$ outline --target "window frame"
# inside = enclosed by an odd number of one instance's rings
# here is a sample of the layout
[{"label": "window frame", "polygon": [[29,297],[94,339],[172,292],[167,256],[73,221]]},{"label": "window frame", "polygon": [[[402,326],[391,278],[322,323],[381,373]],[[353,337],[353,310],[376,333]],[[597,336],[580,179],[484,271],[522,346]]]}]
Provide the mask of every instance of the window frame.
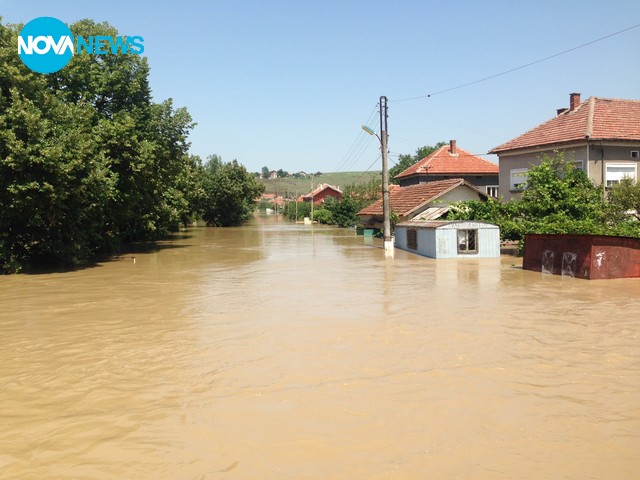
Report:
[{"label": "window frame", "polygon": [[406,233],[407,244],[407,248],[411,250],[418,250],[417,233],[418,229],[416,228],[407,228]]},{"label": "window frame", "polygon": [[[526,183],[528,179],[529,168],[518,168],[510,170],[510,192],[520,192],[524,191]],[[514,174],[523,174],[524,172],[525,182],[515,184],[514,179]]]},{"label": "window frame", "polygon": [[579,170],[586,171],[585,166],[585,160],[573,160],[569,162],[575,167],[575,168]]},{"label": "window frame", "polygon": [[[609,188],[619,183],[621,179],[629,175],[623,174],[620,178],[616,179],[610,179],[609,168],[622,168],[633,169],[633,174],[632,178],[634,182],[637,182],[637,165],[632,163],[607,163],[605,167],[605,177],[604,182],[606,187]],[[611,172],[614,173],[619,173],[617,172]]]},{"label": "window frame", "polygon": [[[499,185],[487,185],[485,188],[485,193],[489,196],[490,196],[494,198],[498,198],[499,196]],[[495,196],[494,194],[490,192],[495,192]]]},{"label": "window frame", "polygon": [[[478,228],[462,228],[460,229],[456,229],[456,237],[457,253],[461,255],[471,255],[479,253],[478,236]],[[461,242],[461,234],[464,234],[464,242]],[[471,238],[474,240],[470,241],[470,233],[472,234]],[[473,249],[468,248],[471,245],[473,245]],[[460,248],[462,244],[463,248]]]}]

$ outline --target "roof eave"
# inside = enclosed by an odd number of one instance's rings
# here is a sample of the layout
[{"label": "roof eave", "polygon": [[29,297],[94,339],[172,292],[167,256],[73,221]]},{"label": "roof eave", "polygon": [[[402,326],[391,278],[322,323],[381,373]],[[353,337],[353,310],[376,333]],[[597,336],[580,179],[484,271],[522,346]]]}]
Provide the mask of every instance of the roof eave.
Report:
[{"label": "roof eave", "polygon": [[552,150],[556,148],[564,148],[576,145],[584,144],[595,139],[591,138],[585,137],[577,138],[560,142],[530,145],[511,148],[499,148],[493,149],[488,153],[499,155],[506,153],[513,154],[524,153],[528,151],[545,151]]}]

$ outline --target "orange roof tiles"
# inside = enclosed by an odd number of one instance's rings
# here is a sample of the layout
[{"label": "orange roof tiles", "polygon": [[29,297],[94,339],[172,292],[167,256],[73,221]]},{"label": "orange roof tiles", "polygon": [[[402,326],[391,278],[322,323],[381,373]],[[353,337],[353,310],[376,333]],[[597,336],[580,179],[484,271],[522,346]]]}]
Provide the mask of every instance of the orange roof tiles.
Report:
[{"label": "orange roof tiles", "polygon": [[413,175],[458,175],[489,174],[498,175],[499,171],[498,165],[483,159],[464,150],[458,147],[454,148],[456,153],[451,154],[450,145],[446,145],[441,147],[399,174],[394,178],[401,178]]},{"label": "orange roof tiles", "polygon": [[[405,216],[420,206],[428,202],[461,185],[465,185],[470,188],[477,190],[469,183],[462,179],[449,179],[418,184],[404,187],[396,185],[390,185],[390,209],[402,217]],[[358,215],[383,215],[382,199],[379,200],[358,212]]]},{"label": "orange roof tiles", "polygon": [[519,149],[553,145],[588,140],[623,140],[640,141],[640,100],[607,99],[596,97],[591,97],[573,110],[566,110],[550,120],[499,146],[492,149],[489,153],[499,153]]}]

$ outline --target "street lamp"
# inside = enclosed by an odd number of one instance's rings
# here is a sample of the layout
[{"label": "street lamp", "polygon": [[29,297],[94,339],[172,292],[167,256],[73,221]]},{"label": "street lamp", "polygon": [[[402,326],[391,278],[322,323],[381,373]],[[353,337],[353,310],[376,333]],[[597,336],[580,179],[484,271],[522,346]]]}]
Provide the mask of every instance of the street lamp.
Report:
[{"label": "street lamp", "polygon": [[387,163],[387,142],[388,138],[387,127],[387,96],[380,96],[380,137],[368,126],[362,125],[362,129],[370,135],[375,135],[381,143],[382,169],[382,189],[383,211],[383,225],[384,245],[385,257],[394,257],[394,243],[391,235],[389,195],[389,179]]}]

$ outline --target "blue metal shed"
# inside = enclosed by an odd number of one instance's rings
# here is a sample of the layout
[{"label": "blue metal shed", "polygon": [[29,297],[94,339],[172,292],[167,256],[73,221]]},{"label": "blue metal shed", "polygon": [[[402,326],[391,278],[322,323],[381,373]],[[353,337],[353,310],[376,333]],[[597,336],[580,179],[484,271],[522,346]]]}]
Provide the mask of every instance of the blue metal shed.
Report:
[{"label": "blue metal shed", "polygon": [[493,224],[475,221],[408,221],[396,225],[395,234],[395,243],[397,248],[432,258],[496,258],[500,256],[500,236],[499,227]]}]

